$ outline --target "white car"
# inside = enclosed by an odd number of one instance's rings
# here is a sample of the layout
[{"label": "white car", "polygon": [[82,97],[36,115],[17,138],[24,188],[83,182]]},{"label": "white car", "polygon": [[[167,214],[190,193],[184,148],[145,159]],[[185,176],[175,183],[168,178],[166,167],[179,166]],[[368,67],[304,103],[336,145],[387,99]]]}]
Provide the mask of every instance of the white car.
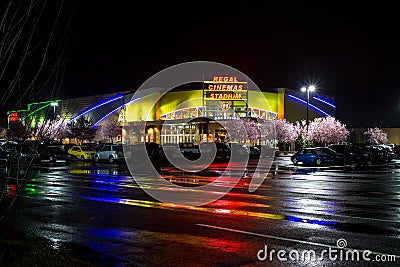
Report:
[{"label": "white car", "polygon": [[103,146],[100,150],[95,152],[94,158],[95,162],[103,161],[107,161],[110,163],[115,163],[113,162],[124,160],[124,157],[123,148],[121,144],[110,144],[112,145],[107,145]]}]

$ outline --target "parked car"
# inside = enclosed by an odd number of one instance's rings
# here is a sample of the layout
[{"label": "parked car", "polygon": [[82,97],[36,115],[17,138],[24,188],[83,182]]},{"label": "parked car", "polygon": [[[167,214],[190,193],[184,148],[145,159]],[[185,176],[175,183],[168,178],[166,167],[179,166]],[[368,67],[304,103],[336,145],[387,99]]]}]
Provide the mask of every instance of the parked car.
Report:
[{"label": "parked car", "polygon": [[346,157],[342,154],[337,152],[331,148],[327,147],[316,147],[316,149],[318,149],[324,152],[333,156],[334,158],[334,163],[339,165],[343,165],[346,164]]},{"label": "parked car", "polygon": [[95,145],[91,145],[92,149],[93,147],[95,151],[100,151],[104,146],[109,145],[113,145],[113,143],[105,143],[101,142]]},{"label": "parked car", "polygon": [[259,158],[261,154],[261,149],[259,147],[255,146],[250,146],[248,147],[249,151],[249,157],[252,158]]},{"label": "parked car", "polygon": [[328,146],[330,148],[334,150],[339,153],[344,155],[346,159],[346,163],[353,164],[355,164],[359,166],[368,166],[372,164],[373,157],[372,153],[368,152],[369,151],[364,151],[355,146],[351,144],[333,144]]},{"label": "parked car", "polygon": [[317,166],[326,165],[330,165],[335,163],[335,157],[330,154],[326,153],[321,150],[317,148],[305,148],[299,150],[293,155],[291,157],[291,161],[296,165],[300,163],[304,165],[310,165]]},{"label": "parked car", "polygon": [[230,151],[232,154],[231,156],[233,156],[237,158],[237,159],[241,158],[239,159],[245,160],[249,158],[250,154],[250,148],[244,144],[233,142],[229,143]]},{"label": "parked car", "polygon": [[383,150],[385,153],[385,158],[386,162],[389,162],[393,160],[398,158],[397,154],[394,151],[394,147],[387,145],[382,144],[380,145],[375,145],[373,146]]},{"label": "parked car", "polygon": [[10,160],[14,162],[18,162],[21,164],[39,163],[40,161],[40,155],[36,148],[32,148],[32,147],[26,144],[22,143],[10,142],[8,142],[4,144],[3,143],[2,147],[9,155],[10,156]]},{"label": "parked car", "polygon": [[379,147],[367,144],[359,143],[354,143],[353,145],[357,147],[362,151],[371,153],[372,157],[372,163],[375,164],[381,164],[386,162],[387,160],[387,154],[386,150],[381,147]]},{"label": "parked car", "polygon": [[60,162],[64,162],[67,164],[71,161],[71,157],[69,154],[65,149],[64,145],[61,143],[62,144],[54,143],[46,143],[40,145],[39,148],[40,157],[42,161],[48,161],[53,163]]},{"label": "parked car", "polygon": [[201,151],[205,151],[205,153],[213,153],[213,148],[215,148],[216,152],[214,160],[229,160],[231,156],[231,152],[232,148],[231,144],[230,144],[223,142],[201,142],[199,145]]},{"label": "parked car", "polygon": [[88,147],[89,147],[93,150],[96,151],[96,149],[98,145],[96,142],[87,142],[89,143],[84,143],[81,145]]},{"label": "parked car", "polygon": [[194,160],[199,159],[201,156],[206,157],[215,155],[214,160],[226,160],[230,158],[231,152],[231,147],[227,143],[221,142],[201,142],[200,144],[188,143],[178,143],[180,144],[167,143],[162,145],[163,155],[167,154],[172,157],[179,157],[182,153],[187,159]]},{"label": "parked car", "polygon": [[67,152],[68,154],[68,150],[74,146],[77,146],[77,144],[64,144],[64,148]]},{"label": "parked car", "polygon": [[153,142],[147,142],[145,143],[146,151],[151,160],[158,160],[163,159],[163,151],[161,145],[157,143]]},{"label": "parked car", "polygon": [[42,143],[41,141],[37,140],[23,140],[25,141],[21,141],[20,144],[27,145],[31,148],[37,150],[39,149],[39,147]]},{"label": "parked car", "polygon": [[68,150],[68,154],[71,155],[71,159],[76,158],[82,160],[82,161],[87,160],[91,160],[93,159],[96,152],[91,147],[87,146],[81,146],[77,145],[72,147]]},{"label": "parked car", "polygon": [[140,162],[140,157],[136,156],[139,155],[143,155],[143,153],[147,153],[147,155],[150,159],[151,160],[161,160],[164,158],[163,151],[161,145],[153,142],[148,142],[144,143],[138,143],[134,144],[124,145],[124,154],[125,158],[128,158],[134,160],[139,160]]},{"label": "parked car", "polygon": [[[187,153],[182,151],[179,144],[175,143],[165,143],[161,145],[161,151],[162,159],[165,160],[169,158],[176,158],[181,157],[181,154],[184,154],[187,159],[189,155],[195,156],[199,156],[201,154],[200,153],[197,146],[197,148],[195,153]],[[188,147],[186,150],[193,149]]]},{"label": "parked car", "polygon": [[399,145],[395,145],[392,150],[393,152],[397,157],[398,158],[400,158],[400,146]]},{"label": "parked car", "polygon": [[104,161],[108,161],[109,163],[113,163],[117,161],[121,161],[124,160],[124,155],[123,148],[121,144],[107,144],[109,145],[104,145],[100,150],[95,152],[94,158],[95,162]]},{"label": "parked car", "polygon": [[179,148],[182,154],[188,159],[195,160],[199,158],[200,158],[201,154],[200,152],[199,145],[192,143],[188,142],[190,143],[179,143]]},{"label": "parked car", "polygon": [[0,148],[0,164],[8,164],[10,160],[10,155],[6,150],[1,147]]}]

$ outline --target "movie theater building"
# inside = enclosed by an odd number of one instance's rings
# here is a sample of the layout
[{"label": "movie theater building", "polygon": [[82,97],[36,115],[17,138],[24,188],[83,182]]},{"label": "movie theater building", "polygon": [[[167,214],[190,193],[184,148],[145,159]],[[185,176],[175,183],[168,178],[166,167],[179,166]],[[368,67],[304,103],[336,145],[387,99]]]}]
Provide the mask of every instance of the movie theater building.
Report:
[{"label": "movie theater building", "polygon": [[249,90],[245,87],[247,83],[232,83],[227,86],[220,84],[207,84],[207,89],[187,90],[182,90],[173,92],[169,92],[161,97],[156,94],[151,95],[127,105],[123,111],[126,124],[143,120],[147,121],[146,133],[141,140],[137,139],[136,135],[124,134],[128,139],[124,142],[131,143],[142,141],[155,142],[163,144],[185,142],[198,143],[202,141],[209,141],[213,140],[226,141],[226,130],[216,121],[231,121],[246,117],[257,118],[263,120],[271,120],[279,117],[283,117],[283,113],[279,114],[279,103],[279,94],[266,92],[260,92]]},{"label": "movie theater building", "polygon": [[[123,127],[124,135],[123,143],[152,142],[163,143],[196,142],[218,140],[222,141],[226,140],[226,131],[217,121],[233,121],[243,118],[251,118],[263,121],[279,118],[284,118],[292,122],[306,118],[307,106],[305,95],[298,90],[294,90],[283,88],[261,91],[248,87],[248,83],[235,77],[218,76],[204,81],[201,85],[188,88],[180,88],[163,94],[157,91],[137,97],[134,91],[120,92],[76,98],[57,100],[57,106],[53,105],[51,101],[44,102],[47,108],[36,105],[36,110],[23,110],[24,117],[34,113],[36,123],[43,120],[45,111],[49,109],[55,114],[59,114],[69,122],[83,116],[90,117],[94,123],[94,127],[101,127],[108,118],[118,119]],[[326,116],[334,116],[335,107],[332,98],[315,94],[309,100],[309,117],[311,121],[314,117]],[[17,110],[7,113],[9,119],[13,120],[17,117],[21,117]],[[144,129],[135,131],[133,127],[128,127],[139,123],[145,123]]]}]

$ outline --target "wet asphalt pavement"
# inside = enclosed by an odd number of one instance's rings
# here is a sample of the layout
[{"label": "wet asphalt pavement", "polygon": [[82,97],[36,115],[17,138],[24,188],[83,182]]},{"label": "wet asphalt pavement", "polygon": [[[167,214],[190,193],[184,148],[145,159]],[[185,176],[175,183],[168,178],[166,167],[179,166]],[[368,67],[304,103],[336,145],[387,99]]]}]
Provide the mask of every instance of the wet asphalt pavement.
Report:
[{"label": "wet asphalt pavement", "polygon": [[[53,248],[70,252],[86,259],[96,260],[99,266],[398,266],[400,258],[400,168],[397,163],[361,170],[339,167],[308,168],[291,165],[288,157],[278,157],[270,171],[265,173],[265,182],[254,192],[250,193],[248,189],[251,178],[252,163],[248,168],[248,172],[229,193],[210,204],[198,207],[179,206],[160,202],[145,193],[137,184],[124,164],[93,163],[76,161],[69,165],[50,165],[35,169],[21,191],[16,191],[16,181],[11,181],[6,188],[7,194],[2,201],[3,211],[6,201],[16,200],[1,223],[2,235],[12,239],[20,233],[27,233],[47,240]],[[214,179],[214,175],[198,175],[180,172],[172,168],[163,167],[164,178],[187,189],[206,184]],[[221,163],[210,168],[209,174],[215,174],[225,166]],[[156,186],[149,177],[148,187]],[[167,190],[164,188],[152,188],[156,190]]]}]

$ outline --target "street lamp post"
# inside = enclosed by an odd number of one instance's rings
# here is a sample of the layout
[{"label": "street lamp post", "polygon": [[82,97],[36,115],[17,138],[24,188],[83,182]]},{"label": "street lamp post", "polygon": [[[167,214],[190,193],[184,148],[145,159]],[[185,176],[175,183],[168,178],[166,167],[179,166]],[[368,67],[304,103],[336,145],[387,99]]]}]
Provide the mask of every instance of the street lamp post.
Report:
[{"label": "street lamp post", "polygon": [[309,117],[309,106],[310,96],[310,92],[312,92],[316,90],[315,86],[311,85],[308,88],[304,87],[301,88],[302,93],[303,92],[307,92],[307,103],[306,120],[306,127],[308,133]]},{"label": "street lamp post", "polygon": [[51,106],[53,107],[53,116],[54,118],[53,119],[57,118],[56,117],[56,109],[55,111],[56,107],[57,105],[58,107],[58,103],[56,102],[51,102],[50,105]]}]

